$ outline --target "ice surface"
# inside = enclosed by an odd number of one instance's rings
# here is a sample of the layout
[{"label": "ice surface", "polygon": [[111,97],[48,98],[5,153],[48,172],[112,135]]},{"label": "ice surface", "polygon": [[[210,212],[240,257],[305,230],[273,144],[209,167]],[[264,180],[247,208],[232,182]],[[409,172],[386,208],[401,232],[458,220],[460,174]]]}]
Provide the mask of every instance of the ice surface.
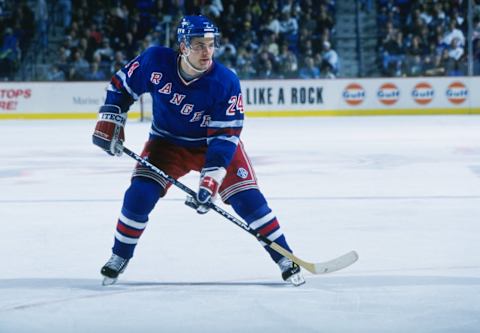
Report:
[{"label": "ice surface", "polygon": [[[361,259],[350,268],[324,276],[305,275],[307,283],[299,288],[287,286],[281,281],[278,269],[250,235],[213,212],[201,217],[183,204],[184,194],[174,188],[156,207],[131,263],[117,285],[102,288],[99,269],[109,257],[115,222],[134,162],[130,157],[112,158],[90,144],[94,121],[0,121],[0,332],[79,332],[251,332],[263,330],[284,332],[480,332],[480,116],[429,117],[371,117],[272,119],[247,119],[242,136],[256,170],[260,185],[296,254],[308,261],[324,261],[353,249],[358,251]],[[139,153],[148,132],[148,124],[131,122],[127,126],[127,147]],[[194,188],[198,175],[193,173],[181,181]]]}]

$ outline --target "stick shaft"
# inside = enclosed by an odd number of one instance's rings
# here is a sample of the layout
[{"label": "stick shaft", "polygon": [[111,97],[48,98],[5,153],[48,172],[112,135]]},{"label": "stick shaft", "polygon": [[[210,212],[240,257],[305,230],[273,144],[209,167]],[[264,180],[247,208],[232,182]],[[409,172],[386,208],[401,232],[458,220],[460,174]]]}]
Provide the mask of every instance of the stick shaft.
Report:
[{"label": "stick shaft", "polygon": [[[313,264],[304,261],[295,256],[289,251],[250,228],[247,223],[237,218],[213,203],[209,202],[210,208],[230,221],[248,232],[259,240],[263,242],[280,254],[284,256],[313,273],[314,273]],[[122,147],[123,152],[134,159],[142,165],[153,171],[175,186],[194,198],[196,198],[196,192],[181,182],[167,174],[163,171],[139,155],[125,147]]]}]

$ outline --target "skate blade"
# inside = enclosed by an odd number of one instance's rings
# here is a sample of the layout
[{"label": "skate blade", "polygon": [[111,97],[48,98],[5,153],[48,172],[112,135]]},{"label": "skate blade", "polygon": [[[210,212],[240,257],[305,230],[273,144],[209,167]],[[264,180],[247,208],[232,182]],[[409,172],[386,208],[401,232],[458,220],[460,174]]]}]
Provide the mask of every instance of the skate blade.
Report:
[{"label": "skate blade", "polygon": [[306,281],[301,273],[300,273],[292,275],[289,279],[288,277],[287,282],[288,282],[294,286],[297,287],[301,285],[305,284]]},{"label": "skate blade", "polygon": [[103,282],[102,280],[102,285],[105,286],[112,285],[116,283],[117,279],[118,278],[114,278],[104,277]]}]

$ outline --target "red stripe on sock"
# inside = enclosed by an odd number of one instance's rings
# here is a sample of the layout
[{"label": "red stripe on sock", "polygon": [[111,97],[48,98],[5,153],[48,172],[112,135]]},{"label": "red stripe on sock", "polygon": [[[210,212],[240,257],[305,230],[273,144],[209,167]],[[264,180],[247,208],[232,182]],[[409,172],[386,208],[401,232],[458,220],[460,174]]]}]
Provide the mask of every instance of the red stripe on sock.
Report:
[{"label": "red stripe on sock", "polygon": [[140,237],[143,232],[143,230],[138,230],[130,228],[121,223],[118,223],[117,226],[117,230],[129,237],[133,237],[136,238]]},{"label": "red stripe on sock", "polygon": [[271,233],[274,229],[279,228],[279,225],[277,220],[276,218],[271,222],[269,223],[258,231],[261,235],[266,236]]}]

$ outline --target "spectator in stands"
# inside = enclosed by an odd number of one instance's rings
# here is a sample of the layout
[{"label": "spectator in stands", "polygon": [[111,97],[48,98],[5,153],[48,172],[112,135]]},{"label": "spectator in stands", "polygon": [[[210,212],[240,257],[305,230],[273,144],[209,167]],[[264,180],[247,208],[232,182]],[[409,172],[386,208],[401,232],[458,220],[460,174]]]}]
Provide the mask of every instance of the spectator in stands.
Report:
[{"label": "spectator in stands", "polygon": [[455,61],[459,61],[462,57],[464,53],[464,51],[463,47],[460,46],[460,40],[457,38],[453,38],[450,45],[448,50],[448,54],[449,58],[454,60]]},{"label": "spectator in stands", "polygon": [[393,34],[389,34],[383,44],[383,69],[385,73],[389,76],[402,76],[402,70],[405,53],[403,42],[403,35],[400,31]]},{"label": "spectator in stands", "polygon": [[217,57],[222,61],[227,61],[231,62],[235,61],[236,55],[237,57],[237,52],[236,48],[232,42],[231,44],[229,37],[224,35],[221,39],[220,47],[215,51],[215,57]]},{"label": "spectator in stands", "polygon": [[423,74],[425,70],[421,54],[412,54],[407,58],[406,62],[406,66],[405,74],[410,77],[417,77],[423,75]]},{"label": "spectator in stands", "polygon": [[17,2],[18,6],[12,14],[15,22],[13,25],[14,33],[17,37],[19,41],[19,45],[22,55],[26,54],[27,50],[31,43],[32,38],[35,34],[35,17],[33,11],[25,0]]},{"label": "spectator in stands", "polygon": [[120,69],[126,65],[127,63],[126,57],[122,51],[116,51],[115,53],[114,60],[110,68],[109,75],[110,76],[117,72]]},{"label": "spectator in stands", "polygon": [[70,26],[72,19],[72,0],[58,0],[59,12],[59,17],[61,18],[62,26],[65,30],[66,29]]},{"label": "spectator in stands", "polygon": [[419,35],[414,35],[411,40],[411,43],[406,52],[409,57],[421,56],[425,56],[429,53],[429,49],[428,46],[423,43]]},{"label": "spectator in stands", "polygon": [[465,43],[465,37],[462,31],[455,26],[457,25],[456,21],[452,20],[448,25],[448,29],[445,33],[443,37],[443,43],[446,45],[451,45],[453,39],[458,39],[457,43],[460,47],[464,47]]},{"label": "spectator in stands", "polygon": [[429,59],[427,59],[424,74],[427,76],[442,76],[446,74],[446,65],[444,59],[444,57],[440,54],[434,55],[434,59],[432,64]]},{"label": "spectator in stands", "polygon": [[38,36],[39,48],[43,51],[47,49],[48,45],[48,10],[46,0],[37,0],[36,6],[35,15],[36,28]]},{"label": "spectator in stands", "polygon": [[105,38],[102,42],[102,47],[98,48],[94,53],[93,56],[99,56],[102,64],[108,65],[113,61],[114,57],[114,50],[111,48],[110,43],[108,38]]},{"label": "spectator in stands", "polygon": [[261,30],[266,30],[274,34],[279,35],[281,30],[280,22],[278,19],[278,14],[274,12],[268,12],[264,25],[262,25]]},{"label": "spectator in stands", "polygon": [[296,44],[298,36],[298,23],[296,18],[292,16],[290,12],[282,12],[281,16],[280,25],[280,32],[283,38],[288,41],[290,45],[295,44]]},{"label": "spectator in stands", "polygon": [[94,81],[102,81],[107,79],[107,77],[104,72],[100,69],[100,63],[97,61],[95,61],[90,64],[90,68],[88,72],[86,73],[84,78],[85,80]]},{"label": "spectator in stands", "polygon": [[325,64],[329,66],[331,70],[334,74],[338,73],[339,67],[339,63],[338,56],[335,50],[332,49],[331,46],[330,42],[324,40],[323,44],[322,59]]},{"label": "spectator in stands", "polygon": [[259,67],[257,71],[258,77],[258,78],[263,79],[273,79],[277,78],[276,74],[275,74],[272,62],[270,59],[265,59]]},{"label": "spectator in stands", "polygon": [[299,77],[302,79],[313,79],[320,78],[320,72],[319,68],[315,66],[313,58],[308,56],[309,57],[305,57],[304,61],[304,65],[299,71]]},{"label": "spectator in stands", "polygon": [[254,56],[251,48],[249,47],[246,48],[241,45],[238,49],[236,63],[236,71],[239,76],[246,79],[250,79],[256,77],[256,70],[254,64]]},{"label": "spectator in stands", "polygon": [[202,10],[203,14],[209,17],[213,17],[217,18],[220,17],[220,16],[223,11],[223,5],[221,0],[207,0],[205,5]]},{"label": "spectator in stands", "polygon": [[0,79],[5,79],[12,80],[16,69],[19,63],[21,56],[18,39],[13,33],[12,27],[6,27],[4,34],[2,44],[0,51]]},{"label": "spectator in stands", "polygon": [[258,77],[261,78],[265,79],[270,78],[274,78],[275,75],[273,66],[274,60],[274,56],[270,53],[265,45],[262,45],[259,51],[258,58],[256,64],[256,72]]},{"label": "spectator in stands", "polygon": [[59,65],[55,63],[54,64],[53,63],[48,71],[45,79],[49,81],[65,81],[65,75],[64,71],[62,71]]},{"label": "spectator in stands", "polygon": [[298,73],[298,62],[297,57],[294,52],[290,50],[287,43],[283,42],[280,47],[280,53],[275,57],[275,61],[278,65],[279,76],[285,78],[293,78],[297,77]]},{"label": "spectator in stands", "polygon": [[83,51],[79,49],[76,49],[73,53],[73,61],[72,61],[68,77],[69,80],[83,80],[85,79],[85,75],[90,67],[89,64],[84,57]]},{"label": "spectator in stands", "polygon": [[329,79],[333,79],[337,77],[336,76],[331,65],[327,62],[323,61],[321,66],[320,68],[321,78]]}]

